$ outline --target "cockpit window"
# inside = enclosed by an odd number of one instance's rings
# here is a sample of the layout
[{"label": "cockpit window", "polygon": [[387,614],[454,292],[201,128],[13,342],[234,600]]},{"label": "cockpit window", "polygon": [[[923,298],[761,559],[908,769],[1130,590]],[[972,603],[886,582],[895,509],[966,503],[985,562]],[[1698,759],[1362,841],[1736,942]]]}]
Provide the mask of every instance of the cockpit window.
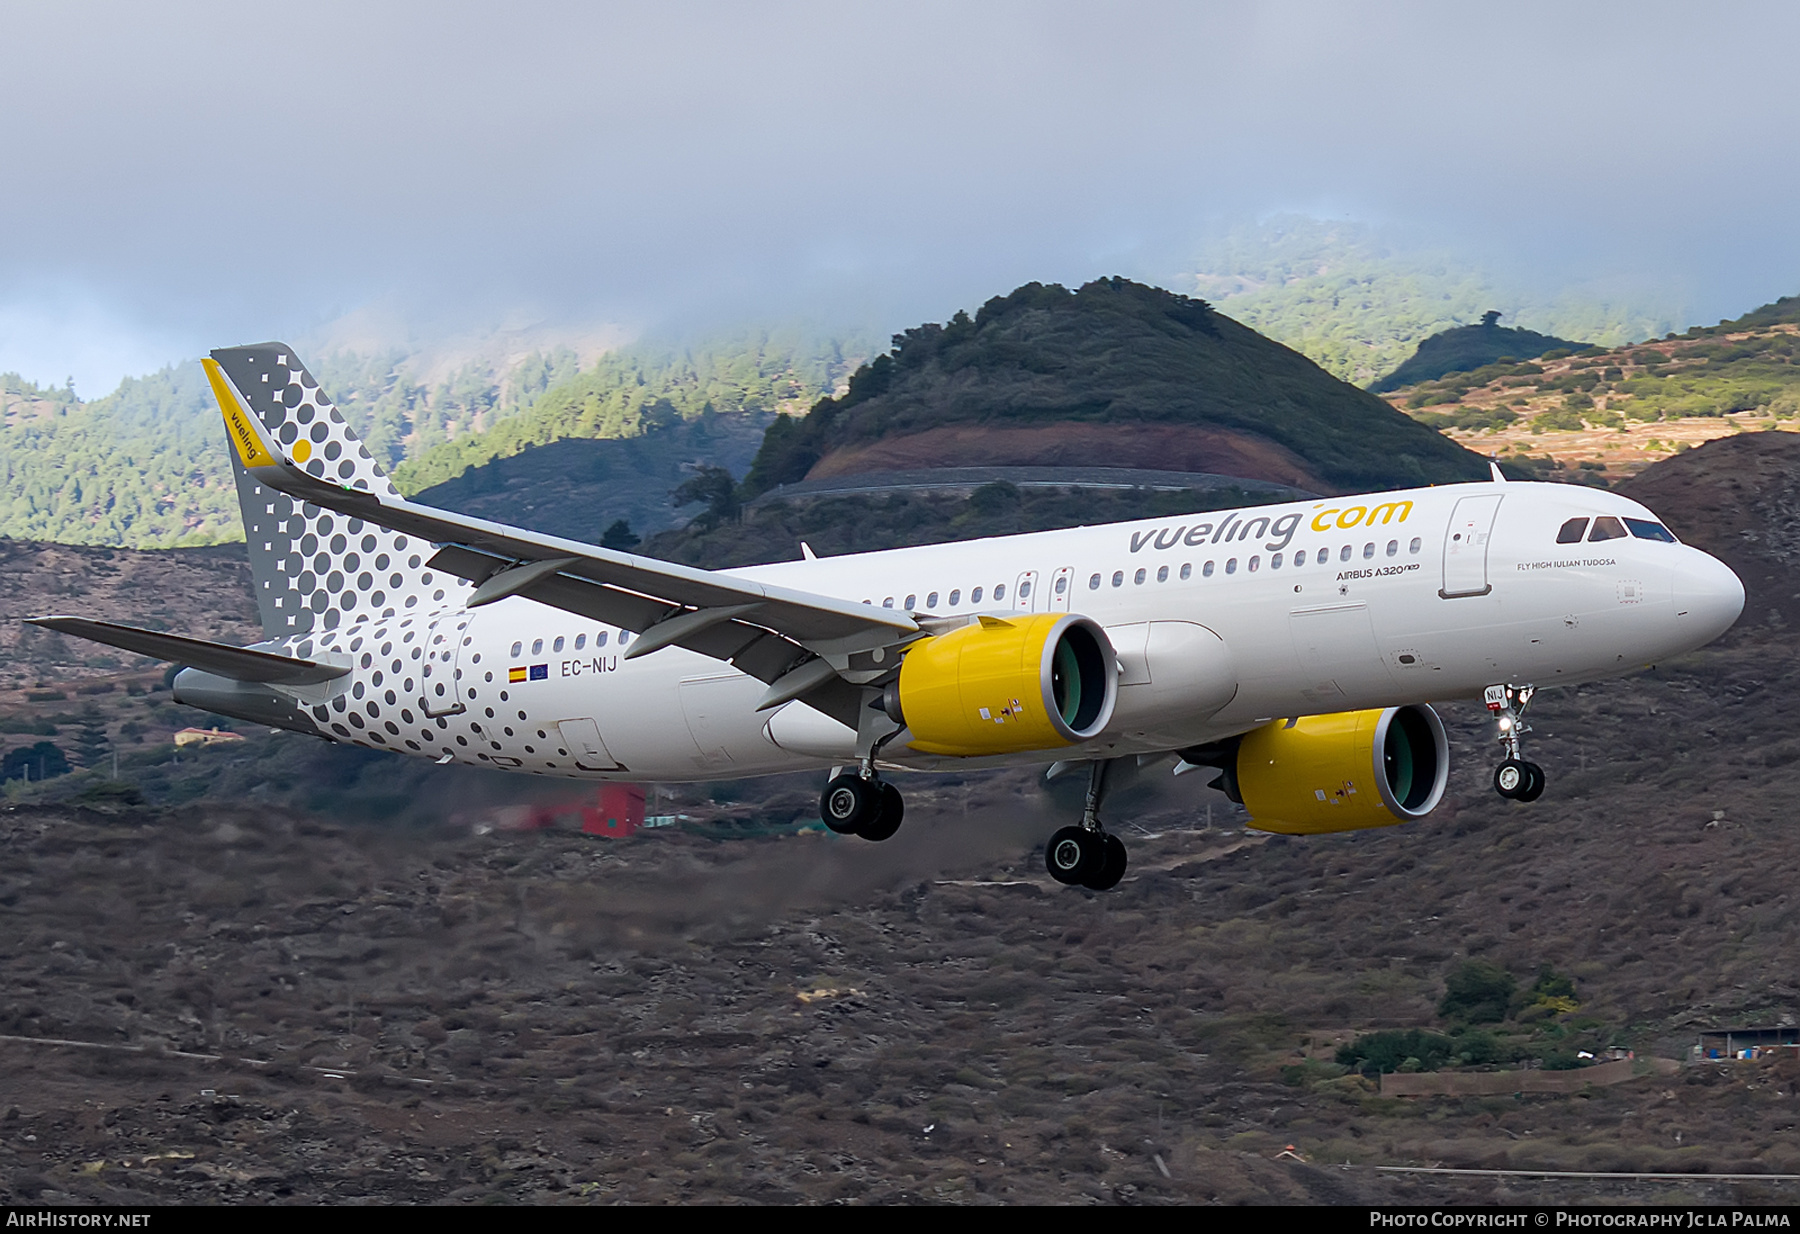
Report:
[{"label": "cockpit window", "polygon": [[1581,542],[1589,521],[1588,517],[1579,517],[1567,520],[1561,527],[1556,537],[1556,544],[1569,544]]},{"label": "cockpit window", "polygon": [[1593,529],[1588,538],[1590,542],[1594,542],[1626,537],[1627,533],[1619,518],[1611,516],[1599,516],[1594,521]]},{"label": "cockpit window", "polygon": [[1665,527],[1659,523],[1648,520],[1625,518],[1623,521],[1634,537],[1644,539],[1672,543],[1677,543],[1676,537]]}]

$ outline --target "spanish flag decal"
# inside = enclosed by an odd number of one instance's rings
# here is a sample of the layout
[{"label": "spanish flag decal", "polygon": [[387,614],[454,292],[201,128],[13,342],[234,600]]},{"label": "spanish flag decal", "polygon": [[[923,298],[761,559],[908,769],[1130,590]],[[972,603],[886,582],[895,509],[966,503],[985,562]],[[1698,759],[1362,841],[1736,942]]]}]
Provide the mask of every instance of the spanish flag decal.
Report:
[{"label": "spanish flag decal", "polygon": [[514,683],[526,682],[527,678],[527,668],[522,666],[508,668],[508,683]]}]

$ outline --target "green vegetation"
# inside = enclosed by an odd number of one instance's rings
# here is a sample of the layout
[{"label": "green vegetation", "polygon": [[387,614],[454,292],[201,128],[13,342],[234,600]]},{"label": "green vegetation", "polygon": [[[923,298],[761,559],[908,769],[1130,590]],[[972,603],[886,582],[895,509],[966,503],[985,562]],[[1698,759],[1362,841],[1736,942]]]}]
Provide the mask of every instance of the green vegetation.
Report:
[{"label": "green vegetation", "polygon": [[1382,392],[1456,373],[1467,373],[1487,366],[1532,359],[1560,349],[1566,354],[1585,345],[1527,330],[1497,326],[1499,312],[1488,311],[1480,325],[1459,326],[1422,339],[1413,355],[1395,370],[1369,387],[1372,392]]},{"label": "green vegetation", "polygon": [[804,406],[832,388],[851,368],[842,344],[787,332],[759,332],[680,348],[634,347],[604,357],[594,366],[547,389],[524,414],[505,419],[488,431],[436,445],[394,470],[395,483],[408,494],[439,484],[474,467],[561,439],[631,437],[708,412],[767,412]]},{"label": "green vegetation", "polygon": [[1550,297],[1489,274],[1448,252],[1397,252],[1366,226],[1288,216],[1233,231],[1207,247],[1196,259],[1194,290],[1218,304],[1222,312],[1304,354],[1341,379],[1364,385],[1397,368],[1423,340],[1442,331],[1463,326],[1494,304],[1517,306],[1508,315],[1527,329],[1614,346],[1671,330],[1679,307],[1642,297],[1622,299],[1609,293],[1579,288]]},{"label": "green vegetation", "polygon": [[1660,341],[1613,349],[1551,350],[1531,362],[1499,362],[1421,382],[1410,389],[1403,405],[1429,427],[1471,430],[1498,428],[1513,423],[1528,400],[1562,396],[1547,408],[1539,401],[1533,431],[1578,431],[1585,427],[1622,428],[1630,421],[1651,422],[1752,412],[1789,419],[1800,411],[1800,297],[1790,297],[1715,327],[1699,328]]},{"label": "green vegetation", "polygon": [[[504,371],[472,362],[435,384],[417,377],[403,353],[332,353],[307,358],[314,374],[373,452],[407,493],[450,479],[472,466],[519,453],[532,445],[569,437],[625,437],[699,416],[705,409],[773,411],[786,402],[801,407],[831,388],[851,367],[837,345],[800,335],[763,332],[687,348],[635,347],[607,356],[584,373],[568,349],[529,356]],[[69,390],[37,386],[10,373],[0,376],[0,535],[74,543],[163,548],[242,539],[237,500],[215,404],[200,366],[190,362],[123,382],[113,394],[84,403]]]},{"label": "green vegetation", "polygon": [[845,394],[820,401],[804,419],[777,418],[744,484],[750,496],[802,479],[819,460],[835,450],[947,426],[1039,427],[1069,421],[1200,425],[1254,435],[1291,450],[1327,481],[1353,490],[1475,478],[1484,473],[1480,460],[1388,408],[1382,401],[1333,378],[1303,357],[1214,312],[1207,302],[1113,277],[1070,290],[1034,282],[984,304],[973,319],[959,311],[946,325],[926,324],[895,336],[892,350],[856,371]]}]

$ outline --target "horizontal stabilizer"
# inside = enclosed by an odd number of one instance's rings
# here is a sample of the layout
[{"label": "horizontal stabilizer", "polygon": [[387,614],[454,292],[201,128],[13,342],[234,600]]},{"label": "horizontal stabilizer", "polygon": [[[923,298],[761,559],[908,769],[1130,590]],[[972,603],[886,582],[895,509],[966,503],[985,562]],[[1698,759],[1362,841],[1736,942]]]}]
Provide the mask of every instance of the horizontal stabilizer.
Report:
[{"label": "horizontal stabilizer", "polygon": [[195,667],[218,676],[244,682],[295,685],[319,684],[348,674],[349,668],[107,622],[70,616],[49,616],[29,619],[30,624],[110,645],[139,654]]}]

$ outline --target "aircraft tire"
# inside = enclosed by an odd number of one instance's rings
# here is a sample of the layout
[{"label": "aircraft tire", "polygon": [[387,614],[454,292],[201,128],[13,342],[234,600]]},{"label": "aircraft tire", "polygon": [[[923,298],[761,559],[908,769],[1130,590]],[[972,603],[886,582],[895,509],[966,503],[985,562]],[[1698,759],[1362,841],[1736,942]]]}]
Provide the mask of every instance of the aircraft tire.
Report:
[{"label": "aircraft tire", "polygon": [[1126,871],[1128,857],[1126,847],[1118,837],[1108,833],[1104,838],[1102,846],[1103,859],[1100,867],[1093,876],[1084,881],[1083,885],[1092,891],[1109,891],[1118,884]]},{"label": "aircraft tire", "polygon": [[1495,790],[1501,797],[1511,800],[1521,799],[1523,791],[1531,784],[1531,777],[1528,769],[1531,765],[1519,760],[1507,759],[1496,768],[1493,781]]},{"label": "aircraft tire", "polygon": [[891,838],[900,827],[904,814],[904,804],[901,792],[891,784],[884,782],[879,785],[878,813],[856,832],[867,841],[879,842]]},{"label": "aircraft tire", "polygon": [[1531,802],[1537,800],[1545,789],[1547,778],[1541,766],[1530,762],[1523,763],[1527,773],[1526,783],[1517,791],[1517,799],[1523,802]]},{"label": "aircraft tire", "polygon": [[1060,829],[1053,834],[1046,846],[1046,867],[1052,877],[1064,885],[1082,885],[1099,870],[1104,862],[1103,837],[1080,826],[1069,826]]},{"label": "aircraft tire", "polygon": [[853,773],[846,773],[833,778],[826,786],[820,799],[820,817],[827,827],[838,834],[854,835],[861,834],[863,827],[871,821],[878,821],[881,809],[881,786]]}]

